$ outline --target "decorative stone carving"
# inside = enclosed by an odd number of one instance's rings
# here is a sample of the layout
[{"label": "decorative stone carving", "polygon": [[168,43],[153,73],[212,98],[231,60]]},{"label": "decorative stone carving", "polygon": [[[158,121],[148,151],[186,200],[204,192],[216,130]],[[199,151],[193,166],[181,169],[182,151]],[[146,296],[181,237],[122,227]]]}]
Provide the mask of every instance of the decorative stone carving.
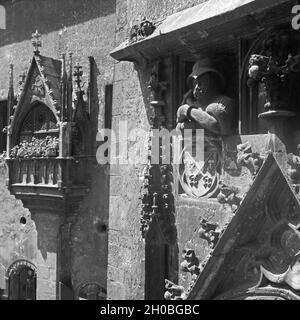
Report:
[{"label": "decorative stone carving", "polygon": [[129,43],[131,43],[136,42],[145,38],[149,36],[155,31],[156,27],[154,23],[148,20],[144,17],[141,21],[134,25],[132,27],[130,31],[130,38]]},{"label": "decorative stone carving", "polygon": [[140,229],[141,231],[142,237],[145,238],[147,233],[149,229],[150,224],[152,220],[152,208],[153,200],[152,187],[153,177],[152,170],[153,172],[153,168],[149,163],[145,169],[144,177],[143,190],[142,202],[141,209],[142,209],[141,213],[141,217],[140,221],[141,225]]},{"label": "decorative stone carving", "polygon": [[[235,105],[232,99],[221,93],[224,88],[225,82],[224,76],[216,69],[212,59],[208,58],[203,58],[194,64],[192,71],[187,80],[190,88],[183,98],[182,104],[177,111],[177,129],[184,137],[184,148],[181,158],[183,164],[179,167],[179,171],[181,187],[187,195],[199,198],[209,198],[216,197],[218,192],[219,178],[222,168],[222,136],[231,134],[235,110]],[[204,153],[202,149],[201,151],[204,157],[200,159],[199,143],[195,133],[190,139],[185,136],[185,129],[191,130],[204,129],[205,140],[204,141]],[[192,149],[197,150],[197,156],[193,155]]]},{"label": "decorative stone carving", "polygon": [[[12,65],[10,75],[8,113],[7,144],[6,162],[9,170],[7,185],[11,192],[23,201],[24,206],[31,207],[49,201],[51,207],[53,201],[61,201],[61,205],[54,209],[54,211],[65,207],[69,199],[75,196],[78,200],[85,196],[88,189],[87,183],[89,179],[86,175],[89,165],[88,160],[91,153],[87,153],[88,135],[91,130],[88,117],[79,117],[79,107],[83,107],[83,100],[77,95],[77,99],[73,100],[73,89],[72,54],[70,54],[69,67],[67,71],[64,54],[62,61],[40,55],[38,50],[41,46],[40,35],[36,32],[33,36],[33,43],[35,52],[27,74],[20,79],[21,91],[16,105],[14,105],[13,70]],[[76,148],[72,148],[72,135],[75,139]],[[28,195],[34,196],[34,200],[27,201]],[[25,77],[27,83],[32,85],[24,86]],[[44,136],[40,137],[40,131],[44,131]],[[76,134],[71,135],[76,131],[74,127],[78,129]],[[77,157],[78,149],[81,156]]]},{"label": "decorative stone carving", "polygon": [[152,155],[152,129],[164,129],[166,117],[164,111],[166,104],[164,96],[167,85],[163,78],[163,63],[161,61],[154,64],[151,74],[148,87],[150,91],[150,108],[153,108],[152,118],[150,116],[150,128],[148,144],[148,163],[145,169],[144,174],[143,192],[141,209],[141,229],[142,237],[145,238],[153,218],[153,215],[157,217],[161,229],[167,241],[171,244],[174,240],[175,235],[174,224],[174,200],[172,192],[172,183],[173,181],[172,166],[163,164],[163,151],[160,154],[159,164],[152,165],[151,161]]},{"label": "decorative stone carving", "polygon": [[37,75],[31,89],[32,89],[32,93],[37,96],[42,98],[45,97],[45,90],[44,85],[42,79],[40,75]]},{"label": "decorative stone carving", "polygon": [[297,262],[293,265],[288,267],[287,271],[281,274],[275,274],[269,271],[262,266],[261,267],[261,278],[259,284],[260,285],[262,284],[263,280],[264,277],[272,283],[277,284],[287,285],[293,289],[296,290],[300,290],[300,270],[299,253],[297,256]]},{"label": "decorative stone carving", "polygon": [[293,103],[292,95],[291,95],[295,81],[296,73],[300,72],[300,54],[293,56],[289,53],[290,36],[287,32],[283,31],[272,33],[264,40],[261,53],[252,55],[249,62],[249,79],[248,84],[250,87],[255,85],[256,82],[260,82],[264,84],[266,92],[267,100],[265,106],[266,111],[276,111],[285,112],[290,111],[291,106]]},{"label": "decorative stone carving", "polygon": [[220,188],[220,192],[217,197],[218,202],[222,204],[228,204],[231,208],[234,213],[238,208],[239,207],[242,200],[242,196],[238,195],[240,191],[239,188],[232,186],[228,186],[222,183],[221,182]]},{"label": "decorative stone carving", "polygon": [[[187,299],[212,299],[218,295],[230,291],[234,288],[246,288],[247,293],[265,292],[265,296],[275,288],[294,292],[299,289],[299,282],[300,222],[299,200],[295,196],[286,180],[281,168],[272,154],[269,154],[264,163],[259,174],[247,193],[243,201],[243,205],[230,222],[213,253],[202,271]],[[258,286],[252,287],[254,283],[260,282]],[[247,285],[251,284],[250,289]],[[260,269],[263,272],[261,276]]]},{"label": "decorative stone carving", "polygon": [[74,74],[73,74],[75,78],[75,82],[77,86],[77,91],[82,91],[82,87],[83,87],[81,83],[82,83],[82,77],[83,75],[82,66],[79,65],[79,63],[77,63],[74,68],[75,69]]},{"label": "decorative stone carving", "polygon": [[17,101],[19,101],[21,94],[23,91],[26,78],[27,72],[27,70],[25,71],[19,75],[19,78],[17,90]]},{"label": "decorative stone carving", "polygon": [[34,54],[37,55],[40,53],[39,48],[43,47],[42,46],[41,38],[41,34],[40,34],[37,29],[32,35],[32,46],[33,44],[35,51],[34,49]]},{"label": "decorative stone carving", "polygon": [[181,271],[185,273],[189,273],[191,276],[188,292],[191,290],[199,275],[201,271],[200,269],[199,260],[196,256],[195,251],[190,249],[184,249],[183,251],[182,258],[185,260],[181,263],[180,267]]},{"label": "decorative stone carving", "polygon": [[186,300],[187,296],[184,287],[182,286],[177,285],[170,281],[166,279],[165,280],[165,288],[167,289],[164,295],[165,300]]},{"label": "decorative stone carving", "polygon": [[288,175],[291,182],[294,190],[297,195],[300,193],[300,157],[293,154],[288,154],[288,163],[290,166],[290,167],[287,172],[288,172]]},{"label": "decorative stone carving", "polygon": [[217,224],[209,223],[206,219],[202,219],[200,228],[198,231],[199,237],[207,241],[210,248],[213,249],[217,243],[219,239],[221,232],[219,229]]},{"label": "decorative stone carving", "polygon": [[222,155],[222,143],[221,139],[210,137],[205,137],[204,146],[204,162],[196,161],[192,155],[185,150],[182,153],[182,161],[183,165],[179,166],[180,184],[187,195],[199,198],[210,198],[216,196],[218,190],[222,161],[221,163]]},{"label": "decorative stone carving", "polygon": [[260,154],[256,152],[252,152],[252,148],[250,143],[246,141],[246,143],[238,145],[237,148],[238,151],[237,156],[237,164],[247,167],[251,173],[253,178],[256,176],[263,163],[264,159]]},{"label": "decorative stone carving", "polygon": [[199,259],[197,258],[194,250],[188,249],[184,249],[183,251],[182,258],[185,260],[181,263],[180,267],[182,272],[187,272],[191,274],[192,278],[192,280],[195,280],[198,276],[200,273],[199,263]]},{"label": "decorative stone carving", "polygon": [[152,119],[154,128],[158,128],[159,129],[164,126],[166,118],[163,110],[166,104],[164,97],[165,93],[167,89],[167,82],[162,80],[162,62],[156,62],[153,66],[151,73],[150,79],[148,83],[148,88],[150,92],[150,105],[154,110],[154,118]]}]

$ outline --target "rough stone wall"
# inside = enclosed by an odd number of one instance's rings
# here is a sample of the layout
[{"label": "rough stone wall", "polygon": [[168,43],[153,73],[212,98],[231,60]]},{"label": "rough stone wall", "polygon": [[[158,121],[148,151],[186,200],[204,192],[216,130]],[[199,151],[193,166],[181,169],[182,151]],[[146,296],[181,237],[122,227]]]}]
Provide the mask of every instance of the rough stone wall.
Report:
[{"label": "rough stone wall", "polygon": [[[94,57],[97,82],[94,88],[95,95],[93,99],[93,123],[95,131],[104,126],[104,116],[105,86],[113,82],[113,60],[108,54],[115,46],[115,0],[72,0],[64,1],[58,0],[4,1],[7,11],[7,30],[0,33],[0,61],[1,65],[0,84],[0,98],[5,98],[7,94],[9,62],[13,63],[15,67],[15,90],[18,82],[18,75],[28,67],[33,54],[33,48],[31,44],[31,35],[37,28],[42,35],[42,43],[41,54],[50,57],[59,58],[61,53],[72,51],[74,64],[78,62],[83,66],[85,90],[87,86],[88,64],[88,56]],[[100,225],[108,225],[108,173],[107,168],[100,167],[96,162],[90,164],[91,189],[77,211],[67,213],[72,216],[70,228],[64,236],[68,236],[70,241],[71,281],[74,289],[87,282],[96,282],[106,289],[107,241],[107,233],[102,233]],[[34,222],[29,219],[30,228],[25,238],[29,239],[25,249],[24,256],[37,263],[38,271],[41,275],[40,280],[38,274],[38,299],[55,299],[56,293],[55,285],[51,284],[51,290],[45,287],[51,279],[56,279],[56,256],[52,259],[50,254],[46,252],[47,260],[42,256],[40,246],[44,246],[48,242],[55,241],[55,248],[59,245],[57,241],[59,231],[62,221],[46,214],[34,217],[38,220],[42,219],[51,220],[57,230],[51,230],[45,223],[45,228],[37,230]],[[29,211],[24,209],[21,202],[10,196],[5,186],[5,172],[1,168],[0,187],[0,202],[5,204],[0,208],[1,226],[0,262],[6,267],[18,256],[13,252],[20,252],[16,249],[23,236],[19,221],[22,213],[29,215]],[[93,155],[96,154],[96,137]],[[43,244],[40,240],[43,232]],[[37,260],[37,256],[41,256],[41,260]]]},{"label": "rough stone wall", "polygon": [[[31,217],[31,213],[23,207],[22,203],[10,194],[6,186],[7,169],[2,161],[0,168],[0,192],[1,202],[0,225],[0,264],[7,270],[14,261],[21,259],[25,259],[33,263],[37,268],[37,299],[56,300],[56,277],[57,255],[57,245],[58,229],[57,227],[60,223],[60,218],[56,216],[51,215],[46,212],[41,212],[42,224],[37,221],[33,221]],[[26,225],[19,222],[23,216],[26,220]],[[38,229],[36,225],[42,226]]]},{"label": "rough stone wall", "polygon": [[[140,199],[143,177],[144,166],[122,166],[111,168],[110,189],[109,240],[108,275],[108,299],[144,299],[145,267],[145,244],[140,231]],[[146,68],[140,68],[131,63],[115,61],[113,110],[113,128],[117,131],[118,123],[123,120],[127,121],[129,130],[135,128],[149,129],[149,120],[147,116],[149,101],[149,93],[147,86],[150,74],[150,70]],[[162,1],[144,0],[140,1],[132,0],[128,1],[122,0],[117,0],[116,46],[128,39],[128,32],[136,20],[144,16],[153,21],[159,21],[176,12],[203,2],[203,0],[192,0],[188,1],[176,0],[166,0]],[[141,137],[136,142],[132,144],[130,148],[147,147],[147,137]]]}]

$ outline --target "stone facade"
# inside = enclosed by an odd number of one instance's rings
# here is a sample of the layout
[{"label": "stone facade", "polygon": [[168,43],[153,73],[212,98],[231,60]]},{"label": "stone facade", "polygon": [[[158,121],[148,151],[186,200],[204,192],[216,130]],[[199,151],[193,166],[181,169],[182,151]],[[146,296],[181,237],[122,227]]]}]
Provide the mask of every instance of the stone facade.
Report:
[{"label": "stone facade", "polygon": [[[7,278],[14,272],[14,263],[26,260],[36,274],[36,299],[90,299],[98,285],[103,298],[130,300],[155,299],[179,300],[184,299],[228,299],[270,297],[299,297],[298,278],[291,270],[297,263],[293,254],[299,252],[300,248],[295,236],[299,221],[299,160],[297,148],[299,144],[299,115],[291,104],[284,111],[281,102],[287,98],[276,94],[276,90],[285,93],[297,83],[300,39],[289,27],[290,6],[286,0],[266,1],[262,4],[249,0],[222,2],[213,0],[115,1],[44,0],[38,5],[33,1],[7,1],[7,30],[0,33],[0,59],[3,71],[0,76],[0,98],[5,101],[8,94],[9,64],[14,64],[14,88],[17,93],[18,75],[30,67],[30,59],[39,61],[38,54],[33,55],[30,36],[37,28],[42,35],[41,56],[49,57],[58,65],[62,53],[72,52],[74,64],[78,62],[82,69],[83,99],[71,95],[79,106],[78,117],[90,127],[85,141],[89,146],[85,168],[70,175],[70,187],[60,203],[44,197],[36,191],[33,198],[28,197],[29,185],[13,185],[11,176],[16,170],[9,159],[0,166],[0,199],[3,205],[0,211],[0,274]],[[181,125],[204,125],[204,129],[221,128],[205,134],[205,155],[203,167],[189,159],[194,165],[192,174],[187,171],[187,162],[182,166],[148,162],[152,151],[149,141],[153,129],[175,129],[181,115],[184,119]],[[187,77],[192,72],[194,63],[208,55],[217,64],[208,70],[225,78],[223,92],[206,104],[200,118],[195,94],[188,93]],[[142,164],[101,165],[94,160],[99,144],[96,140],[97,131],[112,127],[119,139],[116,150],[128,145],[128,154],[133,156],[138,149],[146,150]],[[120,127],[122,120],[127,122],[127,130],[138,129],[148,132],[129,142]],[[286,32],[291,38],[291,52],[277,51],[269,43],[277,42],[284,44]],[[60,146],[69,147],[68,126],[60,126]],[[281,186],[284,192],[280,199],[280,213],[270,204],[278,195]],[[7,295],[8,284],[0,278],[0,294]],[[267,60],[270,67],[266,80],[260,73]],[[78,182],[84,176],[84,195],[78,193]],[[289,289],[272,287],[273,283],[292,284]],[[220,110],[234,109],[229,118],[220,114]],[[270,36],[269,27],[274,25],[285,34],[276,31]],[[71,172],[81,160],[75,157],[75,164],[69,164]],[[272,80],[276,74],[288,86]],[[291,117],[288,130],[284,130],[287,117]],[[204,74],[202,65],[198,71],[197,79]],[[32,97],[32,86],[23,94]],[[296,94],[293,99],[295,106],[300,96]],[[59,185],[53,192],[61,196]],[[82,117],[87,105],[89,116]],[[284,277],[278,277],[278,273],[287,271]],[[217,87],[211,88],[202,88],[205,93]],[[286,210],[289,201],[294,206]],[[22,111],[13,116],[21,118]],[[266,283],[274,289],[269,292]],[[70,174],[63,166],[63,173]]]},{"label": "stone facade", "polygon": [[[63,216],[50,212],[40,212],[33,218],[28,209],[24,209],[22,202],[9,193],[6,187],[7,171],[3,163],[1,169],[1,201],[3,205],[1,211],[1,253],[0,262],[6,270],[17,259],[27,259],[37,267],[37,299],[59,299],[59,282],[63,282],[68,288],[72,288],[74,298],[77,298],[80,288],[87,283],[96,283],[106,290],[107,267],[107,234],[109,201],[108,196],[108,181],[107,168],[99,166],[96,162],[90,165],[90,191],[75,212],[69,212],[70,216],[69,221],[63,223]],[[74,64],[79,63],[83,68],[83,83],[86,91],[89,73],[89,56],[93,56],[95,75],[93,101],[93,124],[92,155],[97,154],[96,135],[98,128],[104,127],[105,91],[106,86],[112,84],[114,63],[108,53],[115,47],[115,32],[116,6],[115,1],[43,1],[38,4],[34,1],[25,2],[21,1],[7,1],[5,5],[7,13],[7,31],[1,30],[1,76],[0,83],[2,99],[6,99],[8,86],[9,64],[14,63],[14,88],[16,93],[20,74],[29,68],[33,53],[31,42],[31,35],[37,28],[42,34],[42,44],[41,53],[46,56],[59,59],[62,53],[73,52]],[[69,244],[67,249],[60,249],[60,239]],[[26,217],[26,225],[19,224],[22,216]],[[61,259],[67,259],[68,264],[61,267]]]}]

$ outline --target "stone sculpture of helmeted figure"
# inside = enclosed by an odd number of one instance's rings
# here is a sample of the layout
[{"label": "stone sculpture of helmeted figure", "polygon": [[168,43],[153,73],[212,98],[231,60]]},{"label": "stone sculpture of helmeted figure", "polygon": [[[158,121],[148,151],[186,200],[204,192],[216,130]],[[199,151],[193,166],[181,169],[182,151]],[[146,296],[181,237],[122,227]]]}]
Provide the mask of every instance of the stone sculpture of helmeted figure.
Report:
[{"label": "stone sculpture of helmeted figure", "polygon": [[218,188],[218,180],[221,167],[221,148],[220,143],[222,136],[230,135],[234,133],[233,128],[235,105],[233,100],[222,93],[225,86],[225,78],[213,65],[209,57],[198,61],[194,64],[192,72],[187,79],[190,89],[184,96],[182,104],[177,111],[177,130],[183,133],[185,129],[204,129],[205,137],[205,152],[204,163],[200,163],[194,159],[192,153],[184,149],[182,156],[183,164],[180,174],[181,185],[186,194],[196,197],[210,197],[214,196]]}]

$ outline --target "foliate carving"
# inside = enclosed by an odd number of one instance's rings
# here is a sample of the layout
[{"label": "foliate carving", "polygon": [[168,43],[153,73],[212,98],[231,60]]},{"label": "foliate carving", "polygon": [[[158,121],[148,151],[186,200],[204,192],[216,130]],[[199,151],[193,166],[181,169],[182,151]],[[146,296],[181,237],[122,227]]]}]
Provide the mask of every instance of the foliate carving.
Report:
[{"label": "foliate carving", "polygon": [[20,74],[18,82],[17,93],[17,101],[21,100],[20,99],[20,97],[24,89],[25,82],[27,73],[27,70],[26,70]]},{"label": "foliate carving", "polygon": [[256,152],[252,152],[252,148],[251,143],[247,142],[237,146],[238,153],[237,154],[237,164],[247,167],[251,173],[253,178],[256,176],[264,161],[264,159],[260,154]]},{"label": "foliate carving", "polygon": [[142,201],[142,209],[140,222],[141,224],[141,228],[140,228],[142,235],[143,238],[145,238],[147,233],[149,229],[150,224],[152,221],[153,213],[152,208],[153,198],[147,186],[145,189],[145,192]]},{"label": "foliate carving", "polygon": [[218,227],[218,225],[217,224],[209,223],[206,219],[202,219],[201,224],[201,226],[198,232],[200,238],[205,240],[207,241],[210,248],[213,249],[217,243],[220,237],[221,231]]},{"label": "foliate carving", "polygon": [[234,213],[238,208],[239,207],[242,200],[242,198],[239,194],[240,191],[239,188],[232,186],[228,186],[222,183],[220,185],[220,192],[217,197],[218,202],[222,204],[228,204],[231,208]]},{"label": "foliate carving", "polygon": [[165,125],[165,121],[166,119],[164,110],[163,110],[166,105],[165,98],[165,93],[167,89],[167,82],[162,80],[162,62],[156,62],[153,66],[151,73],[150,79],[148,83],[148,88],[150,92],[150,105],[154,110],[154,118],[150,120],[152,120],[154,128],[160,128]]},{"label": "foliate carving", "polygon": [[249,78],[248,84],[251,88],[255,83],[260,82],[264,84],[267,96],[267,100],[265,106],[266,111],[274,110],[279,111],[283,111],[290,110],[291,104],[293,103],[291,94],[292,86],[295,82],[295,76],[300,70],[300,54],[293,56],[288,52],[290,43],[289,34],[283,31],[270,34],[263,43],[262,53],[258,54],[253,54],[250,59],[249,64]]},{"label": "foliate carving", "polygon": [[188,249],[184,249],[183,251],[182,258],[185,260],[181,263],[180,267],[182,272],[187,272],[191,274],[193,279],[199,275],[200,273],[199,263],[199,259],[197,258],[194,250]]},{"label": "foliate carving", "polygon": [[154,169],[152,165],[151,164],[151,135],[149,136],[148,147],[148,163],[144,171],[144,179],[142,193],[141,216],[140,222],[141,224],[140,230],[141,230],[142,237],[145,238],[147,233],[149,229],[150,224],[152,220],[152,213],[153,195],[154,191],[153,188],[153,179]]},{"label": "foliate carving", "polygon": [[196,256],[195,251],[190,249],[184,249],[183,251],[182,258],[185,260],[181,263],[180,268],[182,272],[189,273],[191,276],[191,280],[189,288],[189,292],[194,285],[200,273],[199,260]]},{"label": "foliate carving", "polygon": [[288,154],[288,163],[290,166],[290,167],[287,172],[293,188],[296,194],[299,195],[300,191],[300,157],[293,154]]},{"label": "foliate carving", "polygon": [[172,170],[173,170],[171,165],[160,165],[161,187],[161,198],[160,202],[161,204],[161,208],[159,211],[159,222],[162,230],[165,236],[171,244],[175,241],[175,223],[174,210],[175,212],[174,203],[174,199],[172,191],[173,174]]},{"label": "foliate carving", "polygon": [[136,42],[145,38],[149,36],[155,31],[156,27],[154,23],[148,20],[144,17],[141,21],[136,24],[133,25],[130,31],[130,38],[129,43],[131,43]]},{"label": "foliate carving", "polygon": [[177,285],[170,281],[166,279],[165,280],[165,288],[167,289],[164,295],[165,300],[185,300],[187,299],[187,295],[183,286],[181,286]]}]

